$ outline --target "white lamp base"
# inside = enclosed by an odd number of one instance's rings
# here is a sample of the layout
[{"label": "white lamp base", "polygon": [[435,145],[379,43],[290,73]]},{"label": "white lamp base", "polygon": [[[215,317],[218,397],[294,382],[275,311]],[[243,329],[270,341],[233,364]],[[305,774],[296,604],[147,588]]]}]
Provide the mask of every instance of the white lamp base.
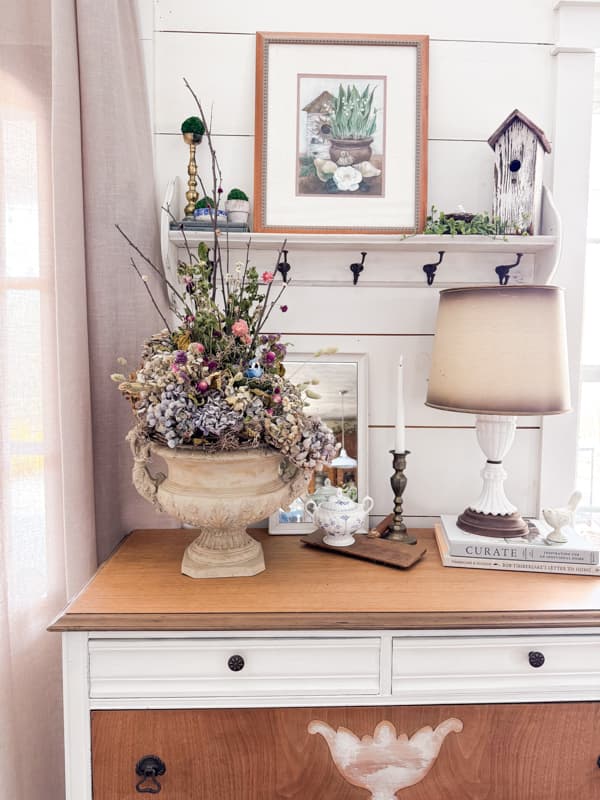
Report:
[{"label": "white lamp base", "polygon": [[507,474],[502,465],[503,458],[509,450],[514,440],[516,425],[516,416],[486,415],[479,415],[476,421],[476,431],[479,444],[487,459],[481,474],[483,483],[479,497],[459,517],[457,521],[458,527],[470,533],[505,538],[521,536],[528,531],[527,525],[522,519],[516,507],[507,498],[504,489],[504,484]]}]

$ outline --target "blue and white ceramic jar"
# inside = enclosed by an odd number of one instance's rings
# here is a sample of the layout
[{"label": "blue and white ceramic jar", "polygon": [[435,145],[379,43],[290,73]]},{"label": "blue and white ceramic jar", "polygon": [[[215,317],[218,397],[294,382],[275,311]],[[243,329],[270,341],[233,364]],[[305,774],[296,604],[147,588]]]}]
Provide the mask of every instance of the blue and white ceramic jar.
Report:
[{"label": "blue and white ceramic jar", "polygon": [[327,533],[322,540],[327,544],[340,547],[348,546],[354,543],[354,538],[353,534],[364,528],[367,517],[373,506],[373,499],[368,496],[363,499],[362,503],[355,503],[343,493],[342,489],[338,488],[335,496],[317,506],[311,499],[306,504],[307,510],[311,513],[315,522]]}]

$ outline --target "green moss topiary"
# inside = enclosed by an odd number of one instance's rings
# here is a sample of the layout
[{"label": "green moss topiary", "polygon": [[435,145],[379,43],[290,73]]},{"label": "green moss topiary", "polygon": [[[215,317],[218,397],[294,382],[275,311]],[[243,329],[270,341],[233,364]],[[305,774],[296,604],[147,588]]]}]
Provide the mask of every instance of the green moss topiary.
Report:
[{"label": "green moss topiary", "polygon": [[181,126],[181,130],[182,134],[190,133],[197,137],[199,142],[205,131],[205,127],[201,119],[195,116],[191,116],[184,120]]},{"label": "green moss topiary", "polygon": [[213,199],[207,196],[205,196],[196,202],[195,208],[214,208],[215,206]]},{"label": "green moss topiary", "polygon": [[232,188],[228,194],[227,199],[230,200],[241,200],[248,201],[248,196],[241,190],[237,188]]}]

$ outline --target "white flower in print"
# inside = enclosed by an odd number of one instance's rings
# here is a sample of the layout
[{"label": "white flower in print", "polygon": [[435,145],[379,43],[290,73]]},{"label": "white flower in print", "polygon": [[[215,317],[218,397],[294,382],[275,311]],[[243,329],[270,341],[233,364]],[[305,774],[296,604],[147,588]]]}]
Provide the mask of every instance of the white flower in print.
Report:
[{"label": "white flower in print", "polygon": [[343,167],[339,167],[333,175],[333,179],[339,191],[354,191],[358,190],[360,182],[362,181],[363,177],[360,171],[350,166]]}]

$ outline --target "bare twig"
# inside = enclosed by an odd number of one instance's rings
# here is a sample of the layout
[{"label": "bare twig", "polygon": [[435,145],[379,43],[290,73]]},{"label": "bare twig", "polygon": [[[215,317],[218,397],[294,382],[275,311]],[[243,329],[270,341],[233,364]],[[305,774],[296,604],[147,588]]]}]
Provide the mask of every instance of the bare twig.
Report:
[{"label": "bare twig", "polygon": [[168,323],[167,319],[163,314],[150,289],[147,282],[147,276],[142,275],[132,256],[130,258],[130,262],[138,276],[142,282],[157,312],[163,321],[163,322],[169,333],[172,333],[172,330]]},{"label": "bare twig", "polygon": [[189,308],[185,299],[178,291],[175,286],[171,283],[161,269],[156,266],[140,249],[129,237],[122,229],[119,224],[115,224],[115,227],[128,243],[153,270],[182,303],[184,307],[189,310]]}]

